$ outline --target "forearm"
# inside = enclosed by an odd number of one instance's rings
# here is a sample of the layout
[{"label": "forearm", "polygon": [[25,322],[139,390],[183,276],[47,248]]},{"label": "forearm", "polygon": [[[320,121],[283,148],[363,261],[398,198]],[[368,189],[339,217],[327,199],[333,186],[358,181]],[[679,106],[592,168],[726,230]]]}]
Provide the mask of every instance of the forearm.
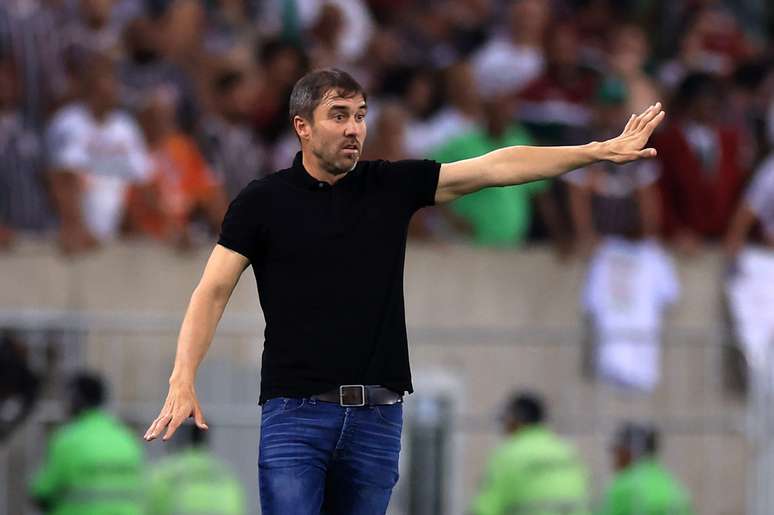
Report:
[{"label": "forearm", "polygon": [[170,384],[175,383],[194,383],[196,372],[210,345],[216,328],[226,306],[230,292],[220,291],[215,288],[204,288],[200,285],[194,292],[192,296],[182,324],[178,340],[174,367],[169,380]]},{"label": "forearm", "polygon": [[62,224],[66,226],[76,226],[82,224],[82,216],[80,204],[80,188],[78,176],[74,173],[67,171],[58,170],[53,172],[50,176],[51,192],[55,207],[60,217]]},{"label": "forearm", "polygon": [[507,147],[493,151],[483,156],[484,163],[482,170],[489,176],[487,182],[495,186],[503,186],[519,184],[544,179],[553,178],[575,169],[590,165],[595,162],[611,158],[604,143],[594,142],[583,145],[575,146],[546,147],[530,146],[517,146]]}]

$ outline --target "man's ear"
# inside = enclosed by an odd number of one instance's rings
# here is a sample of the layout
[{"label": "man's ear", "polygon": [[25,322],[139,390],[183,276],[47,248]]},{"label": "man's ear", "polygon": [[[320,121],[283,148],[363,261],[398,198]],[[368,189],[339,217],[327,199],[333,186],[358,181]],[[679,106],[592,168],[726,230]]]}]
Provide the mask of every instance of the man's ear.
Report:
[{"label": "man's ear", "polygon": [[309,122],[300,116],[296,115],[293,119],[293,125],[296,132],[298,136],[301,140],[305,140],[309,139],[310,135],[311,126]]}]

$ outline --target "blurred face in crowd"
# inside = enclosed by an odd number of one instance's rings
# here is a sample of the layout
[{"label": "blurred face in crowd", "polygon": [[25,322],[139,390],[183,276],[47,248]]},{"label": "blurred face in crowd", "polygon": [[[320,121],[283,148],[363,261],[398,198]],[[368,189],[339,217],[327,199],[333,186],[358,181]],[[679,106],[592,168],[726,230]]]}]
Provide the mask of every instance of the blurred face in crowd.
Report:
[{"label": "blurred face in crowd", "polygon": [[139,117],[139,121],[149,143],[152,145],[160,143],[168,136],[177,130],[176,117],[175,101],[173,96],[164,90],[160,89],[151,95],[145,108],[141,110]]},{"label": "blurred face in crowd", "polygon": [[134,20],[128,24],[125,33],[125,45],[133,61],[137,63],[141,64],[153,61],[159,56],[160,38],[158,26],[145,16]]},{"label": "blurred face in crowd", "polygon": [[649,53],[649,47],[646,35],[642,29],[638,27],[630,25],[625,25],[616,30],[612,39],[611,52],[611,61],[613,66],[621,73],[632,73],[641,71]]},{"label": "blurred face in crowd", "polygon": [[243,76],[227,90],[220,95],[220,104],[222,115],[229,119],[238,121],[250,118],[255,108],[258,97],[260,93],[261,84],[257,77],[252,74],[247,74]]},{"label": "blurred face in crowd", "polygon": [[313,120],[309,121],[297,116],[294,121],[304,152],[311,152],[318,160],[323,169],[333,175],[338,175],[351,171],[357,163],[361,154],[367,131],[365,118],[367,109],[366,103],[361,93],[350,97],[342,96],[340,91],[329,90],[323,97],[320,103],[313,112]]},{"label": "blurred face in crowd", "polygon": [[109,111],[114,108],[117,103],[118,86],[113,63],[107,59],[100,58],[89,64],[85,75],[84,86],[84,94],[87,101],[97,115],[105,114]]},{"label": "blurred face in crowd", "polygon": [[87,23],[93,27],[99,27],[103,26],[109,21],[113,4],[113,0],[80,0],[80,10],[81,14]]},{"label": "blurred face in crowd", "polygon": [[404,101],[408,108],[414,116],[423,117],[431,107],[434,93],[434,86],[431,74],[419,72],[410,79],[410,82],[405,94]]},{"label": "blurred face in crowd", "polygon": [[571,25],[563,24],[554,26],[550,33],[546,42],[546,49],[547,59],[553,66],[562,68],[567,67],[574,67],[578,61],[578,52],[579,42],[576,30]]},{"label": "blurred face in crowd", "polygon": [[689,112],[690,117],[699,123],[712,124],[718,120],[720,112],[722,108],[722,101],[720,93],[710,88],[708,88],[699,92],[691,101],[691,106]]},{"label": "blurred face in crowd", "polygon": [[516,0],[512,2],[508,15],[509,19],[509,26],[511,34],[519,40],[535,43],[539,43],[542,39],[544,31],[550,19],[550,7],[547,0]]},{"label": "blurred face in crowd", "polygon": [[467,111],[476,111],[480,103],[477,92],[477,87],[471,67],[468,62],[461,62],[452,66],[448,71],[446,77],[446,89],[449,101],[453,105],[458,108]]}]

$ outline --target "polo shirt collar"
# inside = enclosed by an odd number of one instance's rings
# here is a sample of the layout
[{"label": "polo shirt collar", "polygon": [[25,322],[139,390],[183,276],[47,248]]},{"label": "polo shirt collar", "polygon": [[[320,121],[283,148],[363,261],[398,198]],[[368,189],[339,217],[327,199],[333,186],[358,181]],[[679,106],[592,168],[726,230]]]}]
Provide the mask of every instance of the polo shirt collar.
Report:
[{"label": "polo shirt collar", "polygon": [[318,180],[309,174],[303,166],[302,153],[300,150],[294,158],[290,176],[294,184],[302,188],[313,190],[320,189],[329,186],[327,183]]}]

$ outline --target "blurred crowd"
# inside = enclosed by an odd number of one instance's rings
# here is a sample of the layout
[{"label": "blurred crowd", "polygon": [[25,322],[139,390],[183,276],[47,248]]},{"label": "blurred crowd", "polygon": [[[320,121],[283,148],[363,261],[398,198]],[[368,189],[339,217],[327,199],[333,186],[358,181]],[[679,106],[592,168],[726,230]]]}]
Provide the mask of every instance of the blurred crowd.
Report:
[{"label": "blurred crowd", "polygon": [[572,173],[564,180],[483,191],[449,206],[421,212],[412,223],[411,237],[509,247],[544,238],[553,242],[561,255],[589,252],[606,234],[632,238],[663,236],[687,253],[697,252],[705,241],[723,241],[731,254],[749,238],[774,243],[774,157],[767,159],[774,142],[774,54],[771,5],[756,0],[430,0],[4,0],[0,6],[0,248],[9,248],[20,233],[56,238],[65,253],[80,253],[118,237],[153,238],[181,248],[212,240],[228,202],[248,181],[288,166],[299,146],[287,120],[288,95],[295,81],[309,69],[334,65],[352,73],[368,91],[370,130],[364,155],[366,159],[432,158],[442,161],[462,159],[510,144],[573,145],[616,135],[630,115],[661,99],[666,105],[668,121],[654,137],[659,159],[622,168],[599,165]]}]

